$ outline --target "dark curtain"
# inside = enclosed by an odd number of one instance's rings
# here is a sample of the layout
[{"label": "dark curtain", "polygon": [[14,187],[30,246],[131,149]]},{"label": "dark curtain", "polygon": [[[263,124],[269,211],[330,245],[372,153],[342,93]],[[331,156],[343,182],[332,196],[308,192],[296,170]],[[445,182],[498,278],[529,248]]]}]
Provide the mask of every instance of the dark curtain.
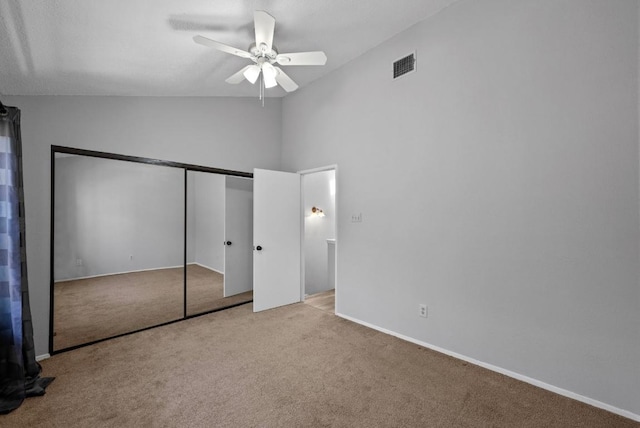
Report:
[{"label": "dark curtain", "polygon": [[19,407],[25,398],[31,396],[43,395],[46,387],[53,379],[40,377],[41,367],[36,361],[33,339],[33,331],[29,299],[27,273],[22,163],[22,151],[20,125],[20,110],[13,107],[0,108],[0,413],[7,413]]}]

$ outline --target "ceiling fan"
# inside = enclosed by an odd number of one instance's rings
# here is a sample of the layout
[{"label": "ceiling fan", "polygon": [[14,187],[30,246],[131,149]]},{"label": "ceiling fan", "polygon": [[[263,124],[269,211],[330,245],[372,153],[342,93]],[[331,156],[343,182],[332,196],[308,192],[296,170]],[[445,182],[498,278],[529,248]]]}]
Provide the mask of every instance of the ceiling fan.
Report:
[{"label": "ceiling fan", "polygon": [[278,53],[273,44],[273,39],[276,19],[265,11],[254,11],[255,43],[251,45],[247,51],[235,48],[199,35],[194,36],[193,40],[199,44],[217,49],[223,52],[249,59],[255,63],[248,65],[226,79],[226,83],[237,84],[246,79],[254,85],[260,76],[260,99],[264,99],[264,88],[271,88],[279,85],[287,92],[295,91],[299,86],[276,64],[283,66],[302,65],[325,65],[327,58],[323,51],[288,53]]}]

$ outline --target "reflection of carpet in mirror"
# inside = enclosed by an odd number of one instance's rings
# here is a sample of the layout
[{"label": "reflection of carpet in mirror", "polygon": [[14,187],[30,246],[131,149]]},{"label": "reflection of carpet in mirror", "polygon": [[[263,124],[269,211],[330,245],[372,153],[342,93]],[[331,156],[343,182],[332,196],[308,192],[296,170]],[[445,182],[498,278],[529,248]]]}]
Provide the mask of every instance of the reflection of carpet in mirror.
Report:
[{"label": "reflection of carpet in mirror", "polygon": [[223,287],[224,275],[196,264],[191,264],[187,266],[187,315],[192,315],[251,300],[253,296],[252,291],[247,292],[225,298],[223,298]]},{"label": "reflection of carpet in mirror", "polygon": [[[179,319],[183,317],[183,267],[119,274],[76,280],[57,282],[54,288],[54,351]],[[189,265],[187,269],[187,314],[192,315],[252,300],[252,291],[225,298],[223,296],[223,275],[198,265]]]}]

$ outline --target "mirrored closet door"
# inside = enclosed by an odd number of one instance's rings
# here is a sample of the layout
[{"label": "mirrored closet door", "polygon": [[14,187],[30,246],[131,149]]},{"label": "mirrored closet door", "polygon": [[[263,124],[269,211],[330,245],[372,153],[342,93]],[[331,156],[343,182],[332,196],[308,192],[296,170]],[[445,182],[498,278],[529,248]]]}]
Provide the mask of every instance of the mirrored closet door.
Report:
[{"label": "mirrored closet door", "polygon": [[54,215],[55,243],[53,255],[54,330],[53,349],[59,350],[178,319],[183,316],[183,264],[184,172],[178,169],[116,160],[56,153]]},{"label": "mirrored closet door", "polygon": [[252,180],[244,178],[188,170],[187,175],[187,292],[187,315],[193,315],[246,302],[252,300]]}]

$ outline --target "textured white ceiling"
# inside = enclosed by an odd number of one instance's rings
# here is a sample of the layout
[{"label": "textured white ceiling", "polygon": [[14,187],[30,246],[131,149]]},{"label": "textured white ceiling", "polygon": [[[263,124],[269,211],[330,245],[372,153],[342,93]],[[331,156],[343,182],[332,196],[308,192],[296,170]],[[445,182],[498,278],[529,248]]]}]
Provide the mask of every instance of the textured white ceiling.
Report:
[{"label": "textured white ceiling", "polygon": [[[436,13],[457,0],[253,0],[0,0],[0,95],[126,95],[149,96],[256,96],[258,88],[245,81],[238,85],[228,85],[224,80],[247,64],[248,60],[223,53],[194,43],[192,37],[197,34],[246,50],[254,40],[253,25],[253,10],[265,10],[276,18],[274,44],[280,52],[324,50],[328,57],[327,65],[318,67],[286,67],[287,73],[302,87],[337,68],[414,24]],[[285,92],[281,88],[267,89],[268,96],[284,96]]]}]

